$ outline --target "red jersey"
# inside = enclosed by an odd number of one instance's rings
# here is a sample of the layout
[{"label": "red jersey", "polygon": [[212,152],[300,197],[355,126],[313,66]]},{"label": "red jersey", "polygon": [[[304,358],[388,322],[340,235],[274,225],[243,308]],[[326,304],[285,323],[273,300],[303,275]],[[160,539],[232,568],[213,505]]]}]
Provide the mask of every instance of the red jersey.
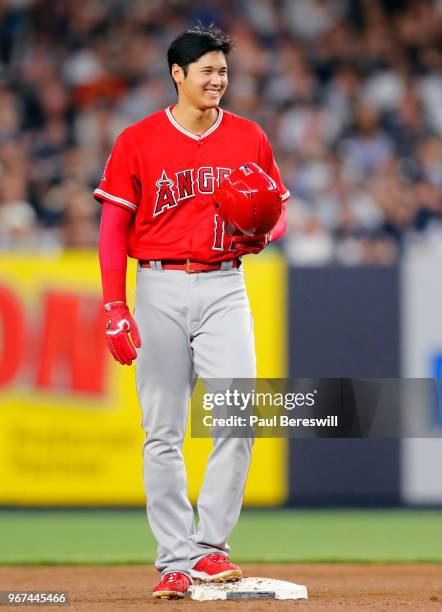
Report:
[{"label": "red jersey", "polygon": [[142,260],[187,259],[209,263],[233,258],[241,254],[235,251],[213,204],[212,197],[215,188],[234,169],[246,162],[255,162],[276,181],[285,202],[290,194],[282,183],[269,141],[261,128],[255,123],[219,108],[217,121],[204,134],[196,135],[186,130],[175,121],[170,106],[125,129],[117,139],[94,197],[100,202],[110,202],[133,211],[133,216],[129,225],[127,247],[129,257]]}]

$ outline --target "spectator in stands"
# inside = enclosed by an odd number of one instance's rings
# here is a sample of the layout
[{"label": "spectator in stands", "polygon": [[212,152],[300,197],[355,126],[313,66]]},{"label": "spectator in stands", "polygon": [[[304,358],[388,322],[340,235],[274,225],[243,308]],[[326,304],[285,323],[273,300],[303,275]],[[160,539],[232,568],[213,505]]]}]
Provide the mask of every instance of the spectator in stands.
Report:
[{"label": "spectator in stands", "polygon": [[289,230],[282,247],[292,261],[385,264],[395,260],[415,235],[421,237],[442,227],[442,3],[438,0],[259,0],[230,1],[174,0],[167,2],[68,0],[56,4],[49,0],[1,0],[0,5],[0,221],[0,248],[32,246],[36,248],[93,247],[98,231],[98,213],[89,194],[97,182],[116,135],[128,125],[169,103],[173,95],[163,55],[173,34],[198,20],[214,20],[235,35],[237,51],[232,57],[230,93],[224,104],[236,112],[259,122],[270,135],[281,172],[294,197]]}]

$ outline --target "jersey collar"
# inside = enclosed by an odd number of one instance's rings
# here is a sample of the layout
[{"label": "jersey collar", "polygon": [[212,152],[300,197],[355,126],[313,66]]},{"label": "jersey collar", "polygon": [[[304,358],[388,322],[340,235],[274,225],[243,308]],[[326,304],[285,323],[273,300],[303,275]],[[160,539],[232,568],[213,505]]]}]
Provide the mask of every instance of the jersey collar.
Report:
[{"label": "jersey collar", "polygon": [[175,128],[187,136],[197,141],[202,139],[206,137],[212,133],[218,128],[221,123],[223,116],[223,110],[218,107],[218,116],[215,122],[210,128],[200,135],[197,135],[189,131],[184,128],[177,122],[173,116],[172,111],[172,106],[168,106],[165,110],[167,116],[170,121]]}]

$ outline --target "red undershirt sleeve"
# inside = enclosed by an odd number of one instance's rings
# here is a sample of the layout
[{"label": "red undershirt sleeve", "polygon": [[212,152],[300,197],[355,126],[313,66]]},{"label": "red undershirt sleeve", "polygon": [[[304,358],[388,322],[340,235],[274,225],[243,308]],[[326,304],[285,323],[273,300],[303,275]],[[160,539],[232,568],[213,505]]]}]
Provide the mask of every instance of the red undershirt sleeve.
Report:
[{"label": "red undershirt sleeve", "polygon": [[103,202],[99,241],[99,257],[102,281],[103,301],[105,303],[116,301],[121,301],[126,302],[126,282],[127,260],[127,231],[129,223],[132,217],[132,212],[128,209],[107,202]]}]

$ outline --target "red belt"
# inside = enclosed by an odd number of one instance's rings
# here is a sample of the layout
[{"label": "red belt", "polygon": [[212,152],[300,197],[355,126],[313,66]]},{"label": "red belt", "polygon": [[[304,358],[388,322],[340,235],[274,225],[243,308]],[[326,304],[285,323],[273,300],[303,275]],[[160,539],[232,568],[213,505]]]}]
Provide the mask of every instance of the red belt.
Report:
[{"label": "red belt", "polygon": [[[185,260],[161,260],[161,269],[168,270],[183,270],[188,274],[221,270],[223,262],[207,263],[198,262],[189,259]],[[140,260],[139,263],[141,268],[152,268],[150,261],[144,260]],[[232,260],[232,267],[237,268],[240,266],[241,262],[238,258]]]}]

